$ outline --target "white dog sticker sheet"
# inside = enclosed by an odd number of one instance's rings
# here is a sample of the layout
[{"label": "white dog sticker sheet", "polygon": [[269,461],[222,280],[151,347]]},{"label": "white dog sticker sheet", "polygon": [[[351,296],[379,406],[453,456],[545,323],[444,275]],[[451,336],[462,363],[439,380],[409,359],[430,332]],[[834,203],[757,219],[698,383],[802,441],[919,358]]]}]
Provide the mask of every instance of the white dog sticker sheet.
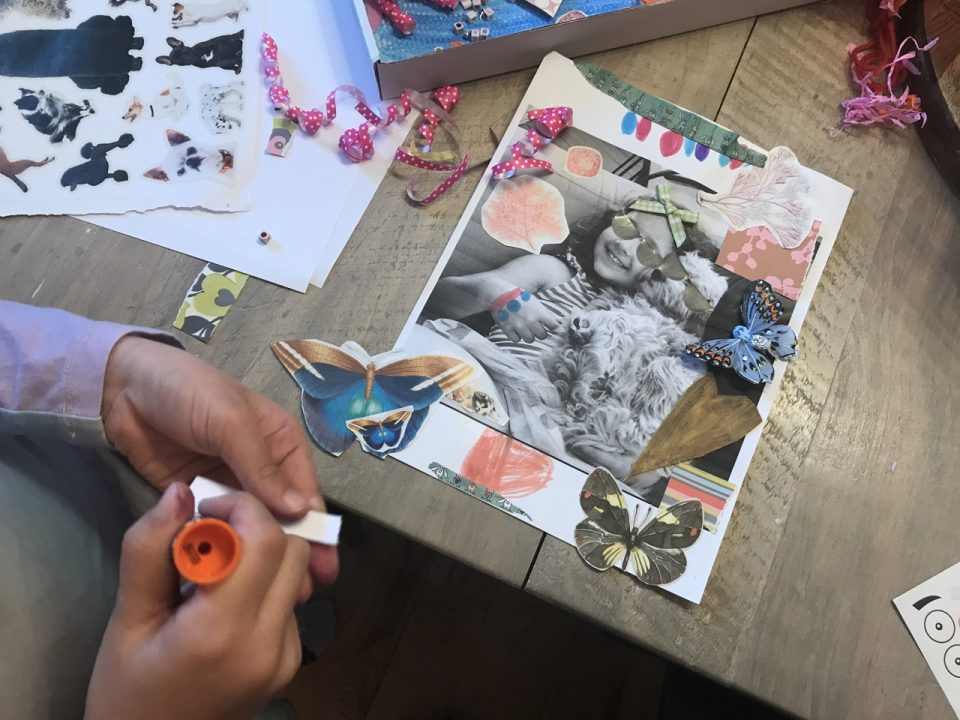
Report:
[{"label": "white dog sticker sheet", "polygon": [[947,569],[894,599],[893,603],[957,716],[960,717],[960,626],[960,563]]},{"label": "white dog sticker sheet", "polygon": [[263,28],[263,0],[186,0],[179,2],[80,0],[9,0],[0,11],[0,215],[119,213],[162,207],[200,207],[221,211],[243,210],[252,204],[250,188],[260,153],[256,149],[260,98],[258,44]]},{"label": "white dog sticker sheet", "polygon": [[[760,148],[728,144],[735,135],[703,119],[697,142],[640,114],[642,106],[604,93],[572,62],[554,52],[544,60],[396,345],[408,353],[458,356],[475,364],[477,376],[434,408],[412,443],[395,457],[578,548],[585,562],[598,570],[617,568],[690,601],[700,602],[763,425],[732,444],[659,470],[632,472],[636,460],[688,388],[712,373],[722,406],[723,395],[746,397],[766,420],[849,203],[852,190],[800,164],[787,147],[766,152],[763,167],[742,161]],[[544,129],[543,117],[562,129],[530,155],[510,151]],[[520,171],[494,179],[492,167],[513,158]],[[549,162],[551,172],[525,170],[532,160]],[[685,432],[683,419],[671,418],[671,432]]]}]

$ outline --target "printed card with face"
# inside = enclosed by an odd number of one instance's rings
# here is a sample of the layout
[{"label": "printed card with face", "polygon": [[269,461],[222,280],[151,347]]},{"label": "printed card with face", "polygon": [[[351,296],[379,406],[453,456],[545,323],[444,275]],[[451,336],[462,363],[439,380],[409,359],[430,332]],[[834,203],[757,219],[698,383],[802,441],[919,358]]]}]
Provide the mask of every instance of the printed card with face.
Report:
[{"label": "printed card with face", "polygon": [[893,600],[894,605],[945,694],[955,713],[960,717],[960,562]]}]

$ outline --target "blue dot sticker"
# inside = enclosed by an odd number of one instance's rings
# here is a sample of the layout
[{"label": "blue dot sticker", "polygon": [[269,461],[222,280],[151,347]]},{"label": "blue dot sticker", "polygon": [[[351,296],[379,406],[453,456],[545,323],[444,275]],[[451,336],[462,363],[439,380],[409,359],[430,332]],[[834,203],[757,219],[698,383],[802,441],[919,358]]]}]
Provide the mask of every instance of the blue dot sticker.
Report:
[{"label": "blue dot sticker", "polygon": [[637,126],[637,116],[631,112],[627,112],[624,116],[621,123],[621,130],[623,134],[629,135],[633,134]]},{"label": "blue dot sticker", "polygon": [[521,303],[516,300],[512,300],[507,303],[506,308],[511,312],[515,313],[520,311],[521,307]]}]

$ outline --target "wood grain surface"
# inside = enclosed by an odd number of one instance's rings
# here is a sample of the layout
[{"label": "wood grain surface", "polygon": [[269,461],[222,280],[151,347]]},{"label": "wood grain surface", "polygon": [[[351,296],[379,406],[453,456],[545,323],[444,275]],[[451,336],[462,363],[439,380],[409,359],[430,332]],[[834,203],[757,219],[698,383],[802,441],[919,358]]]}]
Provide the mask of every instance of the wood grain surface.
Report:
[{"label": "wood grain surface", "polygon": [[763,145],[789,144],[806,163],[857,190],[802,333],[800,357],[791,365],[748,474],[703,602],[697,608],[576,566],[576,552],[553,539],[546,539],[527,586],[530,591],[572,608],[673,659],[806,718],[951,718],[945,699],[889,600],[959,560],[952,540],[954,467],[960,459],[957,438],[958,335],[937,321],[935,308],[949,308],[956,300],[960,253],[960,204],[938,176],[913,132],[854,132],[831,141],[824,130],[837,122],[837,104],[850,93],[844,70],[844,43],[862,32],[862,3],[850,0],[759,18],[718,119]]},{"label": "wood grain surface", "polygon": [[[953,317],[960,260],[960,202],[949,194],[912,132],[866,131],[830,139],[824,129],[837,124],[839,101],[850,94],[843,47],[862,36],[862,1],[838,0],[589,57],[640,87],[729,125],[763,146],[790,145],[804,163],[855,188],[857,193],[803,330],[800,359],[793,361],[755,457],[702,605],[691,606],[636,584],[620,574],[593,574],[565,544],[543,534],[392,460],[379,462],[353,449],[338,460],[314,453],[325,491],[336,502],[505,582],[534,592],[669,658],[802,716],[829,718],[949,718],[947,703],[888,601],[958,559],[951,533],[952,468],[960,462],[956,411],[960,357]],[[388,175],[324,288],[302,296],[252,279],[208,346],[183,336],[189,349],[298,413],[298,389],[268,351],[271,341],[313,336],[337,343],[353,338],[374,354],[391,347],[481,175],[475,170],[441,202],[422,210],[403,200],[403,177]],[[66,217],[0,221],[0,298],[64,308],[102,319],[168,328],[201,262]],[[533,74],[526,71],[465,85],[458,113],[471,156],[490,155],[489,127],[502,133]]]}]

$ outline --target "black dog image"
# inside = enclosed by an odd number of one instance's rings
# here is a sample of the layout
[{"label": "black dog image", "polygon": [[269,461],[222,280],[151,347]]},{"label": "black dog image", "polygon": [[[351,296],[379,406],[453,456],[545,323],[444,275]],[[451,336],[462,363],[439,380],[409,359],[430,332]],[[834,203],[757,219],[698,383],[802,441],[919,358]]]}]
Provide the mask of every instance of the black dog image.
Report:
[{"label": "black dog image", "polygon": [[189,46],[174,37],[168,37],[167,42],[171,49],[169,55],[156,57],[156,62],[166,65],[193,66],[198,68],[217,67],[233,71],[237,74],[241,73],[244,30],[233,34],[220,36]]},{"label": "black dog image", "polygon": [[68,102],[57,95],[42,90],[38,91],[20,88],[21,96],[14,103],[26,120],[40,133],[50,136],[50,143],[60,143],[63,139],[74,140],[80,120],[95,113],[88,100],[83,100],[82,105]]},{"label": "black dog image", "polygon": [[[115,7],[119,7],[127,2],[133,2],[137,0],[110,0],[110,4]],[[150,8],[155,12],[159,9],[151,0],[144,0],[146,6]]]},{"label": "black dog image", "polygon": [[143,37],[137,37],[130,18],[125,16],[114,18],[98,14],[86,20],[75,29],[57,30],[24,30],[0,34],[0,76],[39,78],[44,77],[68,77],[81,89],[98,89],[106,95],[120,94],[129,82],[129,73],[142,69],[142,58],[131,56],[130,51],[143,49]]},{"label": "black dog image", "polygon": [[106,156],[108,152],[116,148],[126,148],[135,140],[132,134],[122,134],[117,142],[100,144],[86,143],[81,150],[81,156],[88,161],[66,170],[61,179],[61,185],[75,191],[79,185],[97,186],[110,177],[118,182],[128,181],[128,175],[126,171],[120,170],[111,173]]}]

